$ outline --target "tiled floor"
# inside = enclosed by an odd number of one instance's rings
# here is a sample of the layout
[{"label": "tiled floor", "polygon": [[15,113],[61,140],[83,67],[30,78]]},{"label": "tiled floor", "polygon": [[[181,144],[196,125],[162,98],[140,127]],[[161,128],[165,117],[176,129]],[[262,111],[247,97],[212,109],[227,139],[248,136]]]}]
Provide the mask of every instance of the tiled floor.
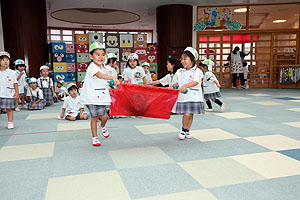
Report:
[{"label": "tiled floor", "polygon": [[226,112],[220,113],[218,106],[214,104],[215,112],[211,112],[204,115],[195,115],[191,131],[193,138],[181,141],[176,138],[181,128],[182,115],[172,115],[170,120],[143,118],[122,118],[109,120],[107,125],[111,135],[107,140],[99,134],[102,145],[98,147],[91,146],[90,120],[72,122],[55,119],[61,109],[62,103],[58,103],[41,111],[27,111],[15,112],[14,123],[16,129],[6,130],[7,121],[6,115],[0,115],[0,199],[7,200],[23,199],[38,200],[78,200],[91,200],[95,199],[112,200],[118,199],[153,200],[284,200],[300,200],[300,109],[299,98],[300,90],[292,89],[253,89],[245,90],[223,89],[221,100],[227,104]]}]

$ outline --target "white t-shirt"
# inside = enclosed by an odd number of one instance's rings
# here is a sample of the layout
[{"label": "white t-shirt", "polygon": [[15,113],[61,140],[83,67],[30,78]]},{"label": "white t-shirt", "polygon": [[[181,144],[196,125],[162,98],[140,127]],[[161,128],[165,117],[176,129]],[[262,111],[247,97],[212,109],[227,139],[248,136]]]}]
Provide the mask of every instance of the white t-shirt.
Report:
[{"label": "white t-shirt", "polygon": [[179,84],[179,88],[186,84],[195,81],[199,83],[197,85],[193,87],[187,88],[188,92],[185,94],[180,92],[177,100],[179,102],[203,102],[203,96],[202,91],[201,84],[203,77],[203,73],[200,69],[195,66],[196,67],[190,68],[192,69],[187,70],[184,68],[178,69],[176,73],[177,80],[174,80],[174,82]]},{"label": "white t-shirt", "polygon": [[216,77],[212,72],[209,71],[205,73],[203,80],[203,88],[204,94],[209,94],[217,92],[221,91],[220,90],[217,86],[214,81],[216,80],[218,81]]},{"label": "white t-shirt", "polygon": [[14,98],[15,93],[14,84],[18,82],[16,78],[16,72],[10,69],[6,69],[5,71],[0,71],[0,98]]},{"label": "white t-shirt", "polygon": [[163,77],[163,78],[159,80],[162,85],[164,86],[169,85],[169,87],[172,87],[170,86],[176,83],[173,81],[177,80],[176,74],[167,74],[167,75]]},{"label": "white t-shirt", "polygon": [[145,77],[145,73],[142,67],[138,66],[137,67],[133,69],[129,68],[128,67],[125,71],[124,69],[125,75],[125,76],[124,80],[130,82],[128,83],[137,84],[144,84],[143,79]]},{"label": "white t-shirt", "polygon": [[37,88],[34,90],[31,88],[30,87],[27,91],[27,95],[25,96],[29,96],[30,98],[30,96],[37,97],[39,94],[39,99],[44,99],[43,95],[43,91],[41,89]]},{"label": "white t-shirt", "polygon": [[63,87],[59,88],[59,95],[63,95],[65,93],[67,96],[68,92],[66,88],[67,87],[62,86]]},{"label": "white t-shirt", "polygon": [[64,103],[62,108],[65,108],[66,109],[65,116],[69,115],[70,116],[75,117],[80,113],[80,109],[85,107],[84,106],[83,103],[82,105],[79,99],[79,96],[75,97],[77,98],[71,98],[73,97],[69,96],[65,98]]},{"label": "white t-shirt", "polygon": [[146,83],[150,83],[152,80],[152,78],[150,73],[149,71],[146,75],[145,73],[146,79]]},{"label": "white t-shirt", "polygon": [[103,105],[110,105],[111,101],[107,81],[106,79],[102,79],[95,76],[98,72],[105,74],[107,74],[107,70],[106,70],[103,65],[102,67],[97,66],[93,61],[89,66],[84,80],[85,80],[83,87],[80,91],[80,100],[82,104]]},{"label": "white t-shirt", "polygon": [[38,83],[38,87],[41,88],[49,88],[54,86],[53,81],[50,77],[45,78],[41,77],[40,78],[39,77],[37,81]]},{"label": "white t-shirt", "polygon": [[[26,76],[25,70],[24,73],[20,78],[18,81],[18,85],[19,91],[20,94],[24,93],[24,89],[27,84],[26,81],[27,74]],[[16,70],[16,78],[18,78],[18,76],[19,76],[21,72],[18,70]]]},{"label": "white t-shirt", "polygon": [[107,75],[112,76],[116,78],[117,78],[117,74],[116,70],[109,65],[106,65],[105,67],[107,71]]}]

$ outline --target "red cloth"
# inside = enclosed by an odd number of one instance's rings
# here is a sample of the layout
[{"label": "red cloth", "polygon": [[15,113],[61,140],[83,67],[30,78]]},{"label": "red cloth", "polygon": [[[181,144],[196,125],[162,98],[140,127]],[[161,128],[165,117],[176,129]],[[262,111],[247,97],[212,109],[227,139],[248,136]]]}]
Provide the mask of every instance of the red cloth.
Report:
[{"label": "red cloth", "polygon": [[177,99],[178,95],[178,90],[174,89],[165,88],[149,86],[130,84],[125,83],[121,84],[119,88],[110,90],[110,93],[112,101],[110,108],[110,115],[131,116],[140,116],[154,118],[170,119],[171,111]]}]

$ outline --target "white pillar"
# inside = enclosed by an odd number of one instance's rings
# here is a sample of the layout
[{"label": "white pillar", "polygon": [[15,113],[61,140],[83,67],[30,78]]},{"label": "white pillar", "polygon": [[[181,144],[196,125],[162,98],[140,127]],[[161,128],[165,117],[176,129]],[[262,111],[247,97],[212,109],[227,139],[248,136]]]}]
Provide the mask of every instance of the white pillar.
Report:
[{"label": "white pillar", "polygon": [[4,50],[4,46],[3,33],[2,22],[1,7],[1,3],[0,5],[0,51]]},{"label": "white pillar", "polygon": [[[197,6],[193,6],[193,17],[192,22],[193,20],[192,26],[193,24],[192,29],[194,29],[194,26],[197,22]],[[193,30],[192,39],[192,47],[196,49],[197,43],[196,45],[197,41],[197,32]]]}]

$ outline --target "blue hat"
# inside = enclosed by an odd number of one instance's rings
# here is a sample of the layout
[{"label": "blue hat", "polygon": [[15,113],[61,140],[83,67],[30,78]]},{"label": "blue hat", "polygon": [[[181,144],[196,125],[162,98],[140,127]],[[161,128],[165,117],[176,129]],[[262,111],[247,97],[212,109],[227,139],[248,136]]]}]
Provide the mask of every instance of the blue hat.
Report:
[{"label": "blue hat", "polygon": [[37,79],[33,77],[28,79],[28,84],[33,83],[37,83]]},{"label": "blue hat", "polygon": [[16,65],[25,65],[25,64],[24,60],[20,59],[18,59],[13,63]]}]

